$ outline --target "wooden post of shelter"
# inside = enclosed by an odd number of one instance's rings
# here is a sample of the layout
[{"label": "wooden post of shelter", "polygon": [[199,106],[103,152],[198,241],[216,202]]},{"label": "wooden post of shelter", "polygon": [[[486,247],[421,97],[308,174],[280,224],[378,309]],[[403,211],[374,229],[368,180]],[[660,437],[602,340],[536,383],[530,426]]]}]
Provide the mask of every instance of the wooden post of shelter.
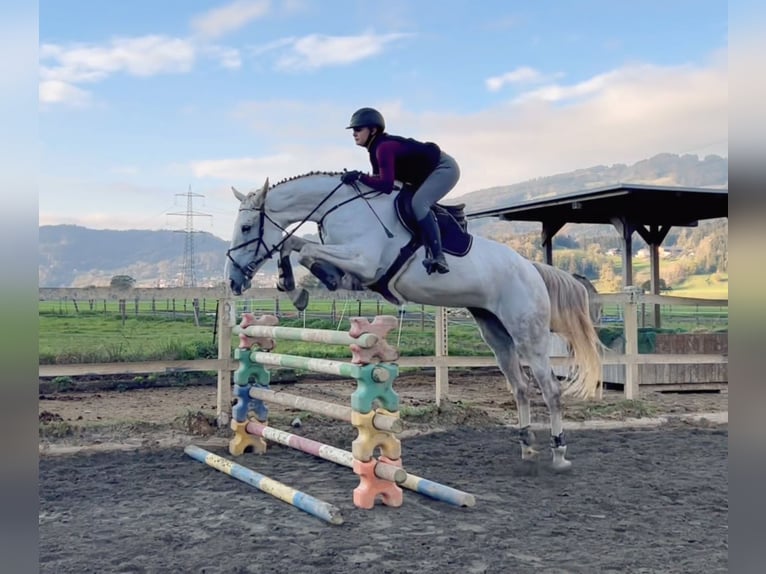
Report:
[{"label": "wooden post of shelter", "polygon": [[231,413],[232,390],[231,371],[227,368],[231,353],[232,329],[234,321],[232,299],[226,295],[218,300],[217,328],[218,334],[218,358],[220,362],[217,379],[217,418],[219,429],[229,425]]},{"label": "wooden post of shelter", "polygon": [[435,401],[437,406],[440,406],[443,399],[447,399],[449,392],[449,380],[448,367],[440,359],[448,356],[448,334],[447,311],[446,307],[438,307],[434,316],[435,324],[435,355],[436,359],[435,374]]},{"label": "wooden post of shelter", "polygon": [[624,329],[625,347],[625,375],[624,394],[626,399],[630,400],[639,398],[638,354],[638,307],[642,292],[641,288],[630,286],[622,290],[630,296],[623,304]]}]

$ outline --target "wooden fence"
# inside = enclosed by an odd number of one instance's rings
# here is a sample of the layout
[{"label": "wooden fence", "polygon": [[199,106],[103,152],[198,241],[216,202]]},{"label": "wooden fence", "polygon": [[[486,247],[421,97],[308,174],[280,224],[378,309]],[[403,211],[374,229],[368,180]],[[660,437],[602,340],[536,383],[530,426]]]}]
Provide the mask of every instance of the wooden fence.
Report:
[{"label": "wooden fence", "polygon": [[[719,388],[726,385],[727,381],[716,381],[714,386],[689,382],[690,366],[714,365],[724,371],[728,365],[728,347],[719,342],[719,347],[703,347],[691,359],[689,354],[680,354],[666,342],[659,350],[664,352],[649,354],[638,354],[638,325],[639,307],[646,304],[673,305],[728,306],[728,300],[711,300],[643,294],[639,288],[628,287],[623,293],[597,295],[595,300],[621,306],[624,323],[624,349],[606,353],[604,357],[604,381],[623,383],[625,398],[630,399],[638,398],[641,375],[648,377],[649,371],[641,372],[641,368],[665,369],[664,384],[647,380],[647,384],[658,390],[684,390],[696,388]],[[231,399],[231,375],[238,365],[231,356],[232,328],[236,322],[234,299],[222,288],[209,289],[133,289],[129,294],[113,289],[67,290],[67,296],[71,299],[89,300],[89,298],[110,300],[131,299],[149,300],[153,297],[165,299],[199,299],[216,297],[217,303],[218,358],[202,360],[54,365],[39,365],[39,377],[123,374],[170,373],[194,371],[217,371],[217,417],[220,425],[228,424]],[[436,316],[434,357],[401,357],[397,363],[403,368],[435,368],[435,399],[437,404],[449,396],[449,368],[482,367],[496,367],[494,357],[460,357],[448,355],[448,332],[447,309],[440,308]],[[551,351],[554,368],[565,367],[569,362],[563,346],[554,344]],[[40,289],[40,301],[60,300],[63,296],[61,289]],[[259,298],[274,298],[278,301],[287,301],[286,296],[275,289],[257,289]],[[679,365],[686,365],[685,369],[671,371]],[[610,367],[619,367],[619,371],[610,371]],[[618,377],[615,372],[623,373]]]}]

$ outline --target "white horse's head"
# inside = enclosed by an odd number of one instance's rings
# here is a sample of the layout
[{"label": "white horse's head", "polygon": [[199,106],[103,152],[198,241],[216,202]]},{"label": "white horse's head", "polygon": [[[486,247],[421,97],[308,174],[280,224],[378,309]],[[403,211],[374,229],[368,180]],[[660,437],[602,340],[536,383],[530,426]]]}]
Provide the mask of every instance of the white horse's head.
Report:
[{"label": "white horse's head", "polygon": [[227,251],[226,274],[233,293],[239,295],[250,287],[252,277],[265,262],[273,255],[282,235],[283,230],[266,215],[265,202],[269,187],[268,177],[261,189],[252,191],[246,195],[231,187],[235,197],[240,201],[240,205],[229,250]]}]

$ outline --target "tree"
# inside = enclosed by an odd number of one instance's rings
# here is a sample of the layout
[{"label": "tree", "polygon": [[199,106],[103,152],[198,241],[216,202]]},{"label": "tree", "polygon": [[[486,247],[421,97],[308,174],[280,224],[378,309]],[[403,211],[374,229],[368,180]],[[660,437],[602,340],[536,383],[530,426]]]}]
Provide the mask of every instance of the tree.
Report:
[{"label": "tree", "polygon": [[604,263],[601,268],[599,276],[600,288],[600,292],[617,292],[621,290],[621,280],[614,272],[613,266],[609,263]]},{"label": "tree", "polygon": [[110,287],[116,289],[132,289],[135,285],[136,280],[132,277],[127,275],[116,275],[111,278],[110,283]]},{"label": "tree", "polygon": [[[651,280],[646,280],[641,284],[641,288],[644,292],[649,293],[651,292]],[[666,291],[672,289],[666,284],[665,279],[661,278],[659,280],[659,291]]]}]

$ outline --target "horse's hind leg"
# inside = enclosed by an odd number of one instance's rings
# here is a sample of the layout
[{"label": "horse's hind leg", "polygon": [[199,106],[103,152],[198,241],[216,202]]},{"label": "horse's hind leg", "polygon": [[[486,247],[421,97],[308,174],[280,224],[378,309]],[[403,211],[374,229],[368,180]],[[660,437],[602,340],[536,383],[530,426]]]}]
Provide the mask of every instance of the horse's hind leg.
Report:
[{"label": "horse's hind leg", "polygon": [[517,406],[519,422],[519,437],[521,448],[522,460],[526,462],[536,462],[537,452],[534,448],[535,439],[530,427],[530,405],[528,393],[528,380],[522,371],[519,359],[513,339],[495,315],[483,309],[469,308],[479,328],[482,338],[492,350],[496,358],[498,365],[513,393]]},{"label": "horse's hind leg", "polygon": [[539,386],[550,414],[551,434],[552,466],[555,470],[562,471],[568,470],[572,463],[565,458],[567,448],[564,437],[561,404],[561,385],[552,370],[548,352],[548,337],[541,337],[533,342],[529,350],[523,354],[528,361],[533,375]]}]

